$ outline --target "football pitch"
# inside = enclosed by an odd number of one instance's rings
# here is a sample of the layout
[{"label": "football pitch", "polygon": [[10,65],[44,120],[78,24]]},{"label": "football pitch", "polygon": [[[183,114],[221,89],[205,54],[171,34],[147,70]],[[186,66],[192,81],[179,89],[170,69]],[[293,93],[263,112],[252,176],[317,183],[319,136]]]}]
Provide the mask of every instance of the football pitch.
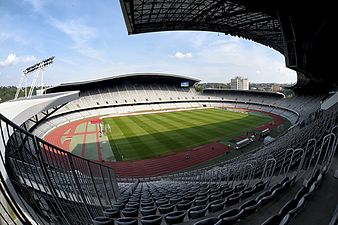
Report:
[{"label": "football pitch", "polygon": [[103,122],[112,150],[117,161],[136,160],[149,158],[173,153],[210,143],[219,140],[230,140],[236,137],[243,135],[261,125],[271,121],[271,117],[262,114],[256,115],[230,111],[219,109],[209,108],[207,109],[199,109],[183,111],[169,112],[162,112],[158,113],[104,118]]}]

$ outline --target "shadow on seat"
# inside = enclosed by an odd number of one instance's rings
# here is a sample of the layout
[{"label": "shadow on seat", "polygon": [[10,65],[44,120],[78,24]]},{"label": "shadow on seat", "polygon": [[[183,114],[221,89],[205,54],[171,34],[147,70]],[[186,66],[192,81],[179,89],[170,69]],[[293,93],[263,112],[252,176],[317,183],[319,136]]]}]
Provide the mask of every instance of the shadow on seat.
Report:
[{"label": "shadow on seat", "polygon": [[191,208],[187,211],[187,212],[189,219],[194,219],[199,218],[205,216],[206,212],[208,208],[209,207],[199,206],[195,206]]},{"label": "shadow on seat", "polygon": [[157,210],[157,208],[153,206],[144,206],[146,207],[142,207],[141,210],[140,209],[142,215],[144,216],[155,215]]},{"label": "shadow on seat", "polygon": [[120,212],[119,210],[111,209],[107,209],[103,211],[104,216],[110,218],[119,218],[120,216]]},{"label": "shadow on seat", "polygon": [[156,215],[150,215],[148,216],[143,216],[141,219],[141,221],[142,225],[160,225],[162,221],[162,216]]},{"label": "shadow on seat", "polygon": [[120,218],[116,220],[116,224],[119,225],[138,225],[138,220],[135,218],[126,217],[124,218]]},{"label": "shadow on seat", "polygon": [[92,221],[94,225],[114,225],[114,220],[112,218],[102,217],[95,217]]},{"label": "shadow on seat", "polygon": [[173,224],[182,223],[186,214],[186,212],[184,211],[175,211],[177,212],[172,212],[165,215],[165,220],[168,225]]}]

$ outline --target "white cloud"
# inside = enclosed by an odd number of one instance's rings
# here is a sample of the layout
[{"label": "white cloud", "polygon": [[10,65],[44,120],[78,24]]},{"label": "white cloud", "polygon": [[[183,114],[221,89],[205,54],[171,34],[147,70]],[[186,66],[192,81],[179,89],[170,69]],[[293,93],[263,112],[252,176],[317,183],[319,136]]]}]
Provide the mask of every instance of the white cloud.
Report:
[{"label": "white cloud", "polygon": [[21,44],[26,44],[28,41],[23,38],[17,34],[6,32],[0,32],[0,43],[3,42],[9,41],[13,41],[17,42]]},{"label": "white cloud", "polygon": [[170,56],[175,58],[178,59],[187,59],[192,58],[192,53],[188,52],[190,53],[182,53],[178,51],[177,51],[175,55],[174,56]]},{"label": "white cloud", "polygon": [[41,13],[43,8],[43,5],[44,1],[38,0],[24,0],[24,2],[26,2],[32,5],[34,10],[34,11],[39,12]]},{"label": "white cloud", "polygon": [[35,61],[37,61],[36,60],[35,56],[23,56],[19,57],[15,55],[17,54],[10,53],[4,60],[0,60],[0,67],[5,67],[16,64],[21,63],[29,63]]},{"label": "white cloud", "polygon": [[97,33],[96,29],[85,24],[79,20],[62,21],[54,19],[51,19],[53,25],[60,31],[67,35],[74,43],[74,44],[73,48],[76,50],[80,53],[84,55],[92,58],[99,59],[101,54],[98,50],[93,48],[90,46],[90,42],[95,38]]}]

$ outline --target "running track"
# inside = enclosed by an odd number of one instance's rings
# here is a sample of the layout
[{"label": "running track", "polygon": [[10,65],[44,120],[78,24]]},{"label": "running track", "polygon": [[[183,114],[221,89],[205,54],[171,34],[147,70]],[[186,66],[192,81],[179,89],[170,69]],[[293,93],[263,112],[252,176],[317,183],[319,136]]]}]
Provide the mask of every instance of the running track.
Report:
[{"label": "running track", "polygon": [[[195,148],[194,149],[165,156],[148,159],[131,161],[115,162],[102,161],[102,152],[99,143],[97,143],[97,147],[99,159],[98,161],[113,168],[117,176],[122,177],[138,177],[155,176],[169,173],[185,169],[220,156],[229,151],[228,147],[216,142],[210,144]],[[98,118],[87,118],[69,123],[59,127],[45,136],[45,140],[65,150],[69,151],[69,147],[71,139],[66,139],[62,144],[61,139],[62,136],[71,137],[75,135],[82,134],[84,135],[84,147],[85,145],[86,135],[92,133],[96,133],[96,137],[98,142],[98,124],[95,132],[75,132],[77,126],[83,123],[87,124],[85,130],[87,130],[87,126],[90,121]],[[277,127],[283,123],[284,119],[277,115],[271,113],[263,112],[272,117],[272,123],[260,126],[260,128],[265,127],[272,129]],[[83,146],[82,153],[82,157],[86,154]],[[187,152],[190,156],[190,159],[186,159]],[[69,130],[68,134],[64,133]],[[254,109],[249,111],[255,111]]]}]

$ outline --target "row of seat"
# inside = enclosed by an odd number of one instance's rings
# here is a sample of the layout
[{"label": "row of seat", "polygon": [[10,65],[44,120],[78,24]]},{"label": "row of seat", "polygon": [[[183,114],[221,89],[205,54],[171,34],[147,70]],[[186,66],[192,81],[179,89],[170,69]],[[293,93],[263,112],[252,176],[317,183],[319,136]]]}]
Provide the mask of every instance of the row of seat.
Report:
[{"label": "row of seat", "polygon": [[260,194],[255,198],[251,200],[246,201],[241,205],[239,207],[230,209],[222,213],[217,217],[212,217],[204,219],[193,224],[196,225],[215,225],[213,224],[222,225],[229,225],[233,224],[257,211],[262,207],[270,202],[280,194],[289,188],[293,183],[295,178],[286,177],[285,179],[273,186],[269,189]]},{"label": "row of seat", "polygon": [[[239,184],[234,187],[230,187],[230,185],[225,185],[218,187],[223,189],[216,198],[212,198],[213,194],[210,194],[217,189],[217,185],[211,185],[208,187],[200,187],[194,195],[187,195],[187,198],[172,197],[168,199],[147,199],[140,197],[148,191],[143,190],[142,194],[139,194],[138,189],[124,204],[123,200],[114,204],[111,209],[106,209],[104,212],[105,217],[101,217],[95,218],[93,222],[97,225],[110,224],[114,224],[114,219],[118,225],[133,225],[138,223],[138,209],[141,205],[140,211],[141,215],[140,222],[144,225],[160,225],[163,219],[168,225],[182,223],[186,217],[191,220],[204,217],[208,211],[209,214],[219,212],[264,190],[267,183],[261,181],[252,186],[247,187],[243,184]],[[260,207],[273,199],[277,195],[289,187],[293,180],[286,178],[268,190],[260,194],[255,198],[245,202],[238,208],[229,210],[218,216],[217,220],[231,221],[235,222],[240,218],[248,215],[254,212]],[[120,211],[124,217],[122,219]],[[209,222],[214,221],[209,218]],[[159,214],[156,213],[158,209]]]},{"label": "row of seat", "polygon": [[278,213],[272,216],[262,223],[262,225],[285,225],[287,224],[294,219],[296,215],[300,212],[304,205],[306,200],[308,200],[308,198],[312,196],[313,192],[318,188],[321,182],[326,169],[324,166],[323,170],[317,169],[315,174],[310,178],[308,182],[301,187],[295,196],[291,199],[282,207]]}]

